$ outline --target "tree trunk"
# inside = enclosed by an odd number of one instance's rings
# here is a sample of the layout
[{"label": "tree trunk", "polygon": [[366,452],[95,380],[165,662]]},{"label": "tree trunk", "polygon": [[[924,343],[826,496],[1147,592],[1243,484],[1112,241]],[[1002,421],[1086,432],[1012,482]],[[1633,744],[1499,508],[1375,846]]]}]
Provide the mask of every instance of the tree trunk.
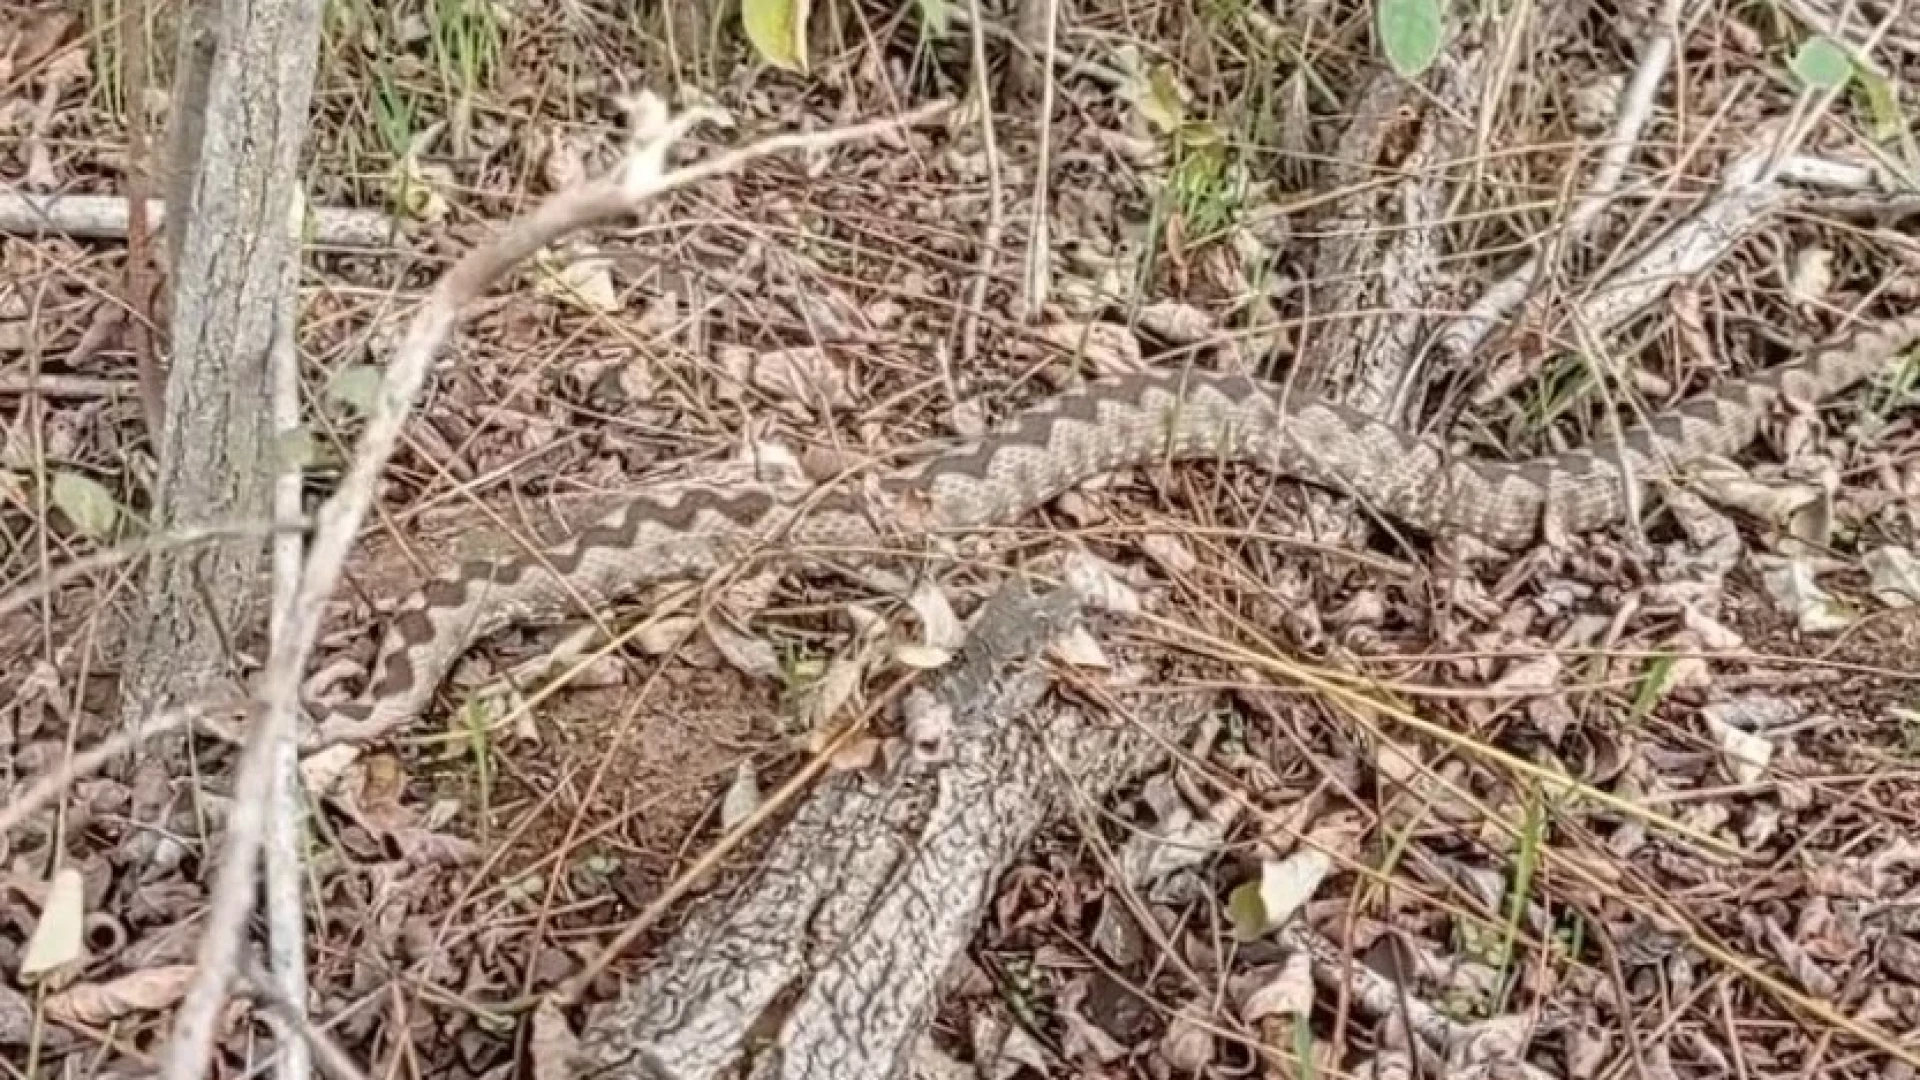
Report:
[{"label": "tree trunk", "polygon": [[[291,221],[318,49],[320,0],[224,0],[215,19],[211,7],[185,14],[169,140],[167,241],[172,275],[171,356],[162,430],[153,437],[159,462],[153,526],[158,533],[206,525],[263,522],[269,514],[268,358],[277,325],[294,316],[299,246]],[[143,602],[121,683],[121,716],[133,724],[160,709],[209,692],[226,671],[234,640],[259,609],[261,542],[254,538],[160,552],[149,565]]]}]

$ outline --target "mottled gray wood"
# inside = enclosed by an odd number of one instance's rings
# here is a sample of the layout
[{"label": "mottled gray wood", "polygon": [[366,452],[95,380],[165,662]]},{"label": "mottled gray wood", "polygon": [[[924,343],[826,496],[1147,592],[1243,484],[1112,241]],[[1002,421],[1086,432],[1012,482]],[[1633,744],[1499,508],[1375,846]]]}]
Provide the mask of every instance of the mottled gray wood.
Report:
[{"label": "mottled gray wood", "polygon": [[1054,634],[1077,618],[1077,601],[1064,591],[1037,597],[1014,585],[988,603],[961,656],[938,683],[935,698],[952,709],[948,758],[932,765],[907,754],[879,773],[837,776],[816,792],[778,839],[754,879],[737,895],[709,897],[665,948],[654,966],[614,1000],[592,1010],[581,1042],[580,1073],[610,1080],[712,1080],[723,1076],[775,1080],[876,1080],[900,1075],[936,1004],[940,979],[972,937],[995,882],[1073,787],[1096,800],[1159,757],[1150,728],[1177,714],[1198,715],[1197,699],[1156,693],[1131,722],[1100,716],[1046,696],[1050,679],[1034,660]]},{"label": "mottled gray wood", "polygon": [[[204,56],[207,43],[196,12],[183,34],[183,70],[169,137],[168,198],[172,208],[167,235],[172,281],[171,354],[162,431],[154,437],[159,463],[153,528],[169,532],[217,523],[266,522],[271,476],[267,363],[277,326],[293,316],[300,246],[289,222],[306,131],[319,36],[321,0],[223,0],[211,27],[217,39],[205,87],[205,113],[195,116],[194,56]],[[255,538],[159,552],[149,565],[132,647],[121,681],[122,715],[130,722],[216,687],[236,638],[261,608],[260,541]]]}]

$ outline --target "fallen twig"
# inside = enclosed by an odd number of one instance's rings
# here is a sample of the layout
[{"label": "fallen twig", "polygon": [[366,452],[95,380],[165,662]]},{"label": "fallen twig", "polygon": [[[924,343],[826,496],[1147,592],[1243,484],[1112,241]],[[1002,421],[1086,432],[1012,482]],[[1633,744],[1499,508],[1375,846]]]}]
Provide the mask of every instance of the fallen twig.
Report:
[{"label": "fallen twig", "polygon": [[1041,86],[1037,118],[1038,159],[1035,174],[1027,252],[1022,279],[1021,303],[1023,317],[1035,317],[1047,303],[1051,283],[1050,200],[1048,184],[1051,156],[1051,116],[1054,105],[1055,82],[1052,69],[1056,51],[1059,17],[1057,0],[1029,0],[1026,10],[1042,11],[1045,24],[1043,36],[1045,63],[1039,65],[1035,75]]},{"label": "fallen twig", "polygon": [[[18,192],[0,192],[0,233],[33,236],[50,233],[85,239],[124,239],[129,237],[130,200],[120,196],[94,195],[41,195]],[[401,232],[397,221],[382,212],[352,208],[310,207],[310,243],[324,247],[380,249],[392,247]],[[160,199],[147,200],[147,222],[152,229],[165,227],[165,205]]]},{"label": "fallen twig", "polygon": [[963,366],[970,366],[977,357],[979,323],[987,297],[1004,228],[1002,172],[993,117],[993,103],[984,42],[985,33],[980,15],[980,0],[969,0],[969,10],[973,17],[970,32],[974,89],[980,114],[980,130],[988,178],[987,224],[981,240],[976,271],[965,309],[960,313],[962,328],[959,358]]},{"label": "fallen twig", "polygon": [[30,379],[14,375],[0,376],[0,396],[32,393],[47,397],[68,398],[109,398],[138,393],[138,384],[130,380],[42,374]]},{"label": "fallen twig", "polygon": [[[1770,149],[1755,150],[1730,166],[1720,187],[1690,217],[1667,230],[1635,258],[1595,287],[1571,316],[1599,337],[1609,334],[1653,305],[1677,283],[1685,280],[1713,265],[1777,212],[1811,198],[1805,189],[1765,176]],[[1474,404],[1485,405],[1499,399],[1529,378],[1546,357],[1537,352],[1515,357],[1493,370],[1473,395]],[[1871,185],[1872,172],[1795,156],[1774,174],[1841,184],[1851,181]]]},{"label": "fallen twig", "polygon": [[[1609,333],[1647,309],[1676,284],[1710,267],[1776,212],[1810,197],[1805,190],[1764,174],[1769,150],[1757,150],[1734,163],[1719,191],[1689,219],[1672,228],[1634,260],[1592,291],[1575,315],[1597,333]],[[1807,165],[1798,175],[1841,181],[1849,174],[1841,168],[1821,172]]]}]

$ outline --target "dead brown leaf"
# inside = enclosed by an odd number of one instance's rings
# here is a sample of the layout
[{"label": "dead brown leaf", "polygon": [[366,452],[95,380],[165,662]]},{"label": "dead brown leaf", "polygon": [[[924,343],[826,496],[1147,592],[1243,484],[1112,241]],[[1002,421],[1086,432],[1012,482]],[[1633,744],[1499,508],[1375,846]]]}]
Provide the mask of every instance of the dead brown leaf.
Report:
[{"label": "dead brown leaf", "polygon": [[44,1002],[46,1015],[55,1022],[103,1028],[115,1021],[134,1014],[167,1010],[181,1001],[196,969],[190,964],[143,970],[103,983],[82,983],[50,996]]}]

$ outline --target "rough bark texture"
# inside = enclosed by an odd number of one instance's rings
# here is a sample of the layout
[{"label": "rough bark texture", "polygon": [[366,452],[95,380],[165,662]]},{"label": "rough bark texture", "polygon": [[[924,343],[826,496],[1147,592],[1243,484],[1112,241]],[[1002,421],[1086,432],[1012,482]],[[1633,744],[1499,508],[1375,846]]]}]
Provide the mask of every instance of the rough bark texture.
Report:
[{"label": "rough bark texture", "polygon": [[176,276],[180,268],[185,234],[185,219],[191,212],[194,180],[201,160],[208,93],[217,47],[217,37],[212,0],[190,0],[181,10],[179,36],[168,118],[168,144],[163,164],[165,201],[179,224],[165,229],[168,273]]},{"label": "rough bark texture", "polygon": [[[1442,166],[1463,156],[1473,134],[1458,118],[1472,113],[1478,93],[1479,53],[1468,49],[1462,57],[1444,57],[1432,77],[1431,98],[1390,72],[1376,77],[1358,101],[1353,120],[1339,141],[1329,187],[1354,191],[1337,203],[1319,227],[1326,237],[1316,247],[1312,280],[1325,283],[1313,304],[1314,311],[1369,314],[1326,322],[1302,353],[1297,378],[1300,389],[1334,400],[1392,425],[1405,422],[1409,387],[1417,385],[1419,348],[1434,322],[1415,313],[1448,308],[1448,281],[1440,260],[1450,187]],[[1382,177],[1397,175],[1395,182],[1381,187]]]},{"label": "rough bark texture", "polygon": [[[185,199],[184,211],[170,216],[168,243],[173,266],[172,357],[164,411],[168,421],[156,440],[159,463],[156,530],[266,519],[270,486],[266,361],[278,321],[291,315],[289,267],[300,251],[289,224],[317,57],[320,0],[226,0],[219,9],[218,44],[206,84],[204,116],[193,115],[193,56],[204,49],[204,38],[189,26],[182,47],[183,67],[170,140],[168,199]],[[149,570],[135,644],[122,678],[122,712],[129,722],[207,690],[223,670],[229,644],[243,619],[258,610],[261,543],[251,539],[156,555]],[[200,127],[198,154],[192,152],[194,125]]]},{"label": "rough bark texture", "polygon": [[[615,1000],[592,1010],[582,1041],[581,1073],[609,1080],[708,1080],[719,1077],[856,1080],[898,1077],[935,1006],[941,977],[972,936],[994,883],[1072,786],[1094,800],[1156,759],[1159,745],[1142,724],[1095,716],[1057,701],[1035,709],[1050,683],[1033,658],[1076,614],[1076,601],[1064,591],[1038,598],[1012,585],[983,610],[964,652],[934,693],[951,712],[948,760],[934,765],[906,755],[878,775],[841,775],[802,807],[742,896],[711,898],[665,948],[656,966]],[[1197,707],[1176,695],[1152,695],[1153,716],[1197,715]]]}]

